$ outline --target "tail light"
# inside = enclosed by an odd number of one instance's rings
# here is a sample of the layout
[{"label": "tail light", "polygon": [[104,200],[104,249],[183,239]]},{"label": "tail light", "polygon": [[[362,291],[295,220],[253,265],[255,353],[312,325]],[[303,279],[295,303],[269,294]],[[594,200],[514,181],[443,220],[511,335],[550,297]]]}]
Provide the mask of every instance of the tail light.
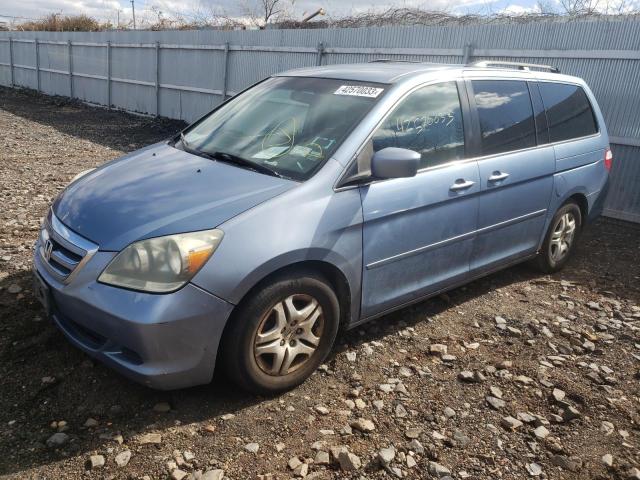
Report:
[{"label": "tail light", "polygon": [[607,171],[610,171],[612,167],[613,159],[613,155],[609,147],[605,151],[604,161],[604,165]]}]

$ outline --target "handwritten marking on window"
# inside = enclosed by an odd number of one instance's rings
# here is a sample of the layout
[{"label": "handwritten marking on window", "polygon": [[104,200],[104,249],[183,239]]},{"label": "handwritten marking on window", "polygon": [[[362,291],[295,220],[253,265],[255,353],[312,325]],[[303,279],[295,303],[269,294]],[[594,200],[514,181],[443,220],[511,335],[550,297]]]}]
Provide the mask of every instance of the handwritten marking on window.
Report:
[{"label": "handwritten marking on window", "polygon": [[449,112],[445,113],[438,113],[407,118],[397,117],[395,121],[395,128],[397,133],[405,133],[415,129],[415,134],[421,134],[423,131],[432,126],[442,124],[445,126],[451,125],[455,119],[453,112]]}]

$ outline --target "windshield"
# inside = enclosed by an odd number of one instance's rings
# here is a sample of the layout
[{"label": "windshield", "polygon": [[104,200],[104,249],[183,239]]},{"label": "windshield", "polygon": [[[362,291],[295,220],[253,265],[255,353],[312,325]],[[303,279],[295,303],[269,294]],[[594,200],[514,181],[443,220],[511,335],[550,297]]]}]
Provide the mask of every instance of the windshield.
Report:
[{"label": "windshield", "polygon": [[255,166],[256,171],[267,172],[298,180],[307,180],[328,159],[384,92],[384,85],[332,79],[296,77],[274,77],[261,83],[235,98],[185,131],[182,143],[184,148],[195,153],[205,154],[217,160],[230,162],[248,168]]}]

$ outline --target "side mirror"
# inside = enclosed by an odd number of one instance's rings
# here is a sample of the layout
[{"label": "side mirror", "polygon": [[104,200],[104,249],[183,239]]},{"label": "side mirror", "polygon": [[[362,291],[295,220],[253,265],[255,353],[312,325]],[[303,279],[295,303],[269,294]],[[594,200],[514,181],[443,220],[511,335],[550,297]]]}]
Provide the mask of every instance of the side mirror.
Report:
[{"label": "side mirror", "polygon": [[387,147],[375,153],[372,158],[371,165],[371,172],[374,177],[381,178],[396,178],[411,177],[415,176],[419,168],[421,157],[420,153],[407,149],[391,147]]}]

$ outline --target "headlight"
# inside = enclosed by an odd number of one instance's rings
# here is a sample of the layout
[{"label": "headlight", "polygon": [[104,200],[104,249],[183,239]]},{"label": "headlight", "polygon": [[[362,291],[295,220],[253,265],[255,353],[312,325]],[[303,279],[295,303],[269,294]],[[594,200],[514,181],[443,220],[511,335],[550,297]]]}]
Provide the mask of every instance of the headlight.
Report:
[{"label": "headlight", "polygon": [[139,241],[128,246],[116,256],[102,273],[98,280],[103,283],[132,289],[158,293],[163,293],[173,291],[181,287],[190,280],[211,256],[216,249],[223,237],[223,232],[217,228],[212,230],[179,234]]}]

